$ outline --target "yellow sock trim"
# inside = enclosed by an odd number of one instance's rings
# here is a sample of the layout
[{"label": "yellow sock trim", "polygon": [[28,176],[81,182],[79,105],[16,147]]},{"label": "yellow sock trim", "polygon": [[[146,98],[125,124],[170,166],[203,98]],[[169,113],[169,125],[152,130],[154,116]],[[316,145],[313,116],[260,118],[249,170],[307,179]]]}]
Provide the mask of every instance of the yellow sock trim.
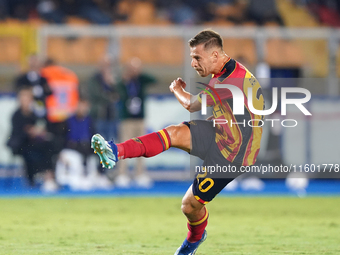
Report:
[{"label": "yellow sock trim", "polygon": [[169,142],[165,133],[163,130],[160,130],[159,132],[162,136],[165,142],[166,150],[169,149]]},{"label": "yellow sock trim", "polygon": [[205,211],[205,215],[201,220],[194,222],[192,222],[188,221],[190,225],[194,226],[198,225],[202,223],[207,219],[209,214],[207,208],[205,208],[206,212]]}]

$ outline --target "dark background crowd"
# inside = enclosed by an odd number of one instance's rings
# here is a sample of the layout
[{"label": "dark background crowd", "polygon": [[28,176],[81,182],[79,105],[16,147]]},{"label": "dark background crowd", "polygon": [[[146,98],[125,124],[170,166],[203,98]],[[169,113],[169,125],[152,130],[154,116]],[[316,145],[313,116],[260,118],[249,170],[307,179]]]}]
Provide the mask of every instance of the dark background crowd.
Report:
[{"label": "dark background crowd", "polygon": [[[68,17],[77,17],[85,20],[91,23],[107,25],[133,20],[133,15],[142,15],[149,16],[156,15],[155,19],[175,24],[199,24],[210,22],[228,21],[238,25],[248,22],[253,22],[260,26],[268,22],[275,22],[280,25],[284,25],[277,9],[277,2],[273,0],[213,0],[209,1],[203,0],[177,0],[173,1],[161,0],[144,0],[140,1],[132,0],[0,0],[0,19],[12,18],[26,21],[26,20],[39,18],[47,22],[60,24],[68,22]],[[306,7],[322,23],[329,26],[340,26],[340,0],[283,0],[290,1],[297,5]]]}]

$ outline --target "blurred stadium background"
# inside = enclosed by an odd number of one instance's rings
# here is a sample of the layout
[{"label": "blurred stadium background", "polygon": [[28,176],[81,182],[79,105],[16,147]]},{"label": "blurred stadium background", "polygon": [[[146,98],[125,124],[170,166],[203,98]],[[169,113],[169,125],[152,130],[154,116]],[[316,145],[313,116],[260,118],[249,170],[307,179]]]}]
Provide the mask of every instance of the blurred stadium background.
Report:
[{"label": "blurred stadium background", "polygon": [[[223,36],[227,54],[238,60],[250,69],[261,82],[262,86],[268,90],[273,86],[295,86],[304,87],[311,91],[313,99],[308,106],[314,115],[310,118],[299,116],[299,126],[293,129],[281,128],[265,129],[258,163],[289,164],[310,164],[337,163],[340,155],[337,127],[340,122],[339,87],[339,46],[340,32],[336,29],[340,24],[339,1],[287,0],[269,1],[244,0],[236,1],[178,1],[171,3],[164,1],[134,1],[130,0],[114,1],[54,1],[50,0],[34,1],[3,1],[1,3],[0,44],[0,103],[1,107],[0,166],[1,186],[4,193],[20,189],[25,190],[24,166],[20,156],[14,156],[6,144],[11,132],[11,117],[17,106],[15,87],[15,78],[28,69],[28,57],[36,53],[41,60],[52,59],[59,65],[75,72],[79,80],[80,97],[88,97],[88,82],[96,71],[101,60],[109,54],[113,59],[112,72],[118,81],[123,74],[125,66],[133,57],[141,60],[143,72],[155,77],[157,83],[148,88],[145,109],[145,132],[157,130],[167,125],[191,118],[179,105],[174,97],[169,93],[168,86],[175,77],[182,77],[188,82],[197,75],[191,67],[187,40],[204,28],[213,28]],[[150,175],[153,180],[189,180],[189,156],[182,152],[171,150],[165,154],[145,161]],[[120,120],[119,113],[120,109],[117,105],[115,121],[119,127]],[[336,178],[336,173],[321,177]],[[108,173],[112,182],[115,173]],[[75,109],[71,109],[67,114],[72,115]],[[119,98],[113,103],[119,105]]]},{"label": "blurred stadium background", "polygon": [[[168,217],[179,216],[180,198],[190,184],[190,158],[185,152],[171,149],[163,154],[145,161],[149,176],[153,181],[141,187],[132,182],[124,188],[114,185],[118,170],[104,172],[105,179],[99,184],[90,184],[86,178],[90,171],[78,173],[81,178],[69,185],[59,181],[57,189],[41,191],[44,182],[42,174],[35,175],[36,186],[30,188],[26,178],[24,161],[20,155],[14,155],[7,145],[12,130],[11,119],[18,106],[16,80],[20,74],[28,71],[28,58],[36,53],[42,62],[51,59],[58,65],[74,72],[79,80],[79,94],[81,98],[89,99],[89,82],[98,70],[105,56],[112,57],[111,74],[117,81],[121,79],[131,61],[139,59],[143,72],[155,78],[157,82],[146,89],[145,114],[145,132],[155,131],[171,124],[179,123],[192,117],[179,104],[167,88],[175,78],[181,77],[190,82],[197,76],[191,66],[187,41],[203,28],[212,28],[224,37],[225,53],[244,64],[260,81],[265,90],[270,91],[271,87],[304,87],[312,93],[312,99],[307,108],[314,114],[310,117],[300,116],[295,108],[290,110],[287,117],[297,118],[299,125],[295,128],[264,128],[261,150],[257,164],[287,165],[294,164],[339,164],[340,153],[338,129],[340,122],[339,78],[340,74],[340,1],[336,0],[194,0],[173,1],[159,0],[0,0],[0,190],[3,225],[0,229],[0,242],[4,242],[13,229],[20,231],[19,225],[27,222],[27,231],[31,231],[36,225],[51,228],[49,219],[68,223],[68,232],[73,233],[79,226],[66,220],[65,215],[76,222],[77,215],[71,215],[73,211],[82,215],[82,224],[88,224],[90,217],[99,225],[86,229],[92,233],[90,242],[86,235],[77,239],[76,234],[69,240],[62,239],[65,233],[60,229],[54,234],[60,238],[58,246],[70,245],[71,240],[79,246],[67,251],[82,254],[136,254],[141,249],[149,250],[151,254],[166,254],[165,250],[152,246],[154,240],[138,239],[145,234],[139,230],[133,237],[139,245],[133,247],[120,233],[127,233],[121,225],[115,232],[125,251],[107,249],[111,241],[99,231],[100,227],[106,234],[105,222],[96,221],[97,217],[103,216],[103,221],[109,219],[111,210],[116,216],[135,217],[126,213],[135,205],[142,212],[144,203],[151,207],[145,211],[151,221],[162,211],[156,203],[167,205],[161,198],[171,196],[177,197],[178,205],[175,212],[176,201],[171,200],[171,210],[166,212]],[[308,245],[302,237],[323,231],[335,238],[340,224],[335,216],[339,209],[338,200],[327,200],[329,196],[338,196],[340,192],[339,171],[325,174],[316,174],[310,179],[300,176],[287,183],[285,175],[247,175],[235,182],[222,192],[220,196],[251,195],[255,198],[247,200],[235,198],[231,203],[253,214],[251,218],[239,211],[231,211],[229,216],[242,215],[237,219],[251,225],[262,220],[262,213],[277,207],[287,212],[285,205],[295,207],[289,212],[301,218],[293,220],[301,238],[286,244],[288,250],[304,253]],[[10,234],[4,254],[43,254],[47,250],[32,240],[24,241],[21,250],[13,248],[16,238],[27,238]],[[258,232],[233,225],[240,232],[235,235],[241,240],[243,231],[250,231],[264,238],[279,219],[280,227],[286,226],[290,218],[280,218],[283,214],[277,208],[268,222],[260,222],[266,226]],[[242,253],[237,253],[240,243],[235,239],[230,239],[234,246],[228,247],[237,254],[275,254],[275,247],[266,248],[264,253],[259,239],[258,246],[246,245]],[[122,206],[121,211],[100,198],[85,201],[65,200],[52,201],[49,196],[83,197],[90,196],[115,196],[115,205]],[[283,199],[262,200],[256,196],[297,196],[316,195],[322,198],[301,202]],[[112,120],[118,128],[121,123],[121,103],[118,95],[111,103],[116,114]],[[326,254],[340,254],[340,249],[331,237],[323,246],[329,244],[333,252]],[[159,197],[154,203],[149,200],[123,200],[134,196]],[[7,198],[47,196],[42,202]],[[330,222],[325,223],[329,229],[323,229],[324,219],[320,208],[316,204],[324,206]],[[326,251],[310,245],[311,250],[305,254],[322,254]],[[216,250],[215,254],[226,254],[216,248],[221,244],[216,241],[209,246]],[[221,208],[216,204],[211,207],[223,220]],[[173,239],[159,241],[167,244],[166,248],[173,249]],[[136,165],[131,160],[129,174],[132,179]],[[55,240],[52,234],[40,235],[36,238]],[[151,233],[160,233],[165,237],[168,233],[154,228]],[[68,111],[63,120],[75,113],[75,107]],[[88,251],[83,250],[82,241],[90,243]],[[311,222],[304,222],[303,215],[309,213]],[[87,202],[94,205],[86,216]],[[314,220],[320,229],[303,227],[312,225]],[[106,245],[93,247],[101,237],[106,240],[98,243]],[[55,249],[45,254],[58,254],[62,250]],[[169,232],[174,235],[179,233],[177,227]],[[60,159],[58,155],[54,159],[54,168]],[[35,214],[40,215],[42,221],[35,221]],[[319,237],[313,236],[314,243],[320,242]],[[280,118],[280,112],[274,113],[272,117]],[[252,212],[262,206],[257,215]],[[28,253],[32,241],[35,247]],[[303,222],[300,230],[296,222]],[[130,223],[130,218],[124,218],[124,222]],[[116,139],[122,136],[118,131]],[[183,240],[176,236],[176,242]],[[14,217],[18,213],[19,222]],[[110,222],[118,226],[120,222]],[[144,242],[149,246],[139,246]]]}]

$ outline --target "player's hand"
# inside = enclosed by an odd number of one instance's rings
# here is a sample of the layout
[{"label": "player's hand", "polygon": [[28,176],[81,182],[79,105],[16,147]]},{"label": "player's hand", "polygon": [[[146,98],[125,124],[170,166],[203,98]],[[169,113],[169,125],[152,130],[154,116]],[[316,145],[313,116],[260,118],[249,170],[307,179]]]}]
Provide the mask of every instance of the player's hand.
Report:
[{"label": "player's hand", "polygon": [[172,93],[179,89],[184,89],[186,88],[186,84],[183,80],[182,78],[177,78],[177,79],[173,81],[169,87],[169,88]]}]

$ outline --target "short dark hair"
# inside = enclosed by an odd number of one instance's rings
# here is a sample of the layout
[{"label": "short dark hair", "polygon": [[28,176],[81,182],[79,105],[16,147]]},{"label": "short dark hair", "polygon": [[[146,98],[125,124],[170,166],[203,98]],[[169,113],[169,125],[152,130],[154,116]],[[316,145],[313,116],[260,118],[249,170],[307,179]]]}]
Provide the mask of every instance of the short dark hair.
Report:
[{"label": "short dark hair", "polygon": [[221,48],[222,51],[223,49],[223,41],[220,35],[216,32],[210,29],[205,29],[197,34],[197,35],[189,40],[189,45],[190,47],[194,47],[201,44],[204,44],[204,48],[205,50],[209,49],[214,46],[217,47]]}]

